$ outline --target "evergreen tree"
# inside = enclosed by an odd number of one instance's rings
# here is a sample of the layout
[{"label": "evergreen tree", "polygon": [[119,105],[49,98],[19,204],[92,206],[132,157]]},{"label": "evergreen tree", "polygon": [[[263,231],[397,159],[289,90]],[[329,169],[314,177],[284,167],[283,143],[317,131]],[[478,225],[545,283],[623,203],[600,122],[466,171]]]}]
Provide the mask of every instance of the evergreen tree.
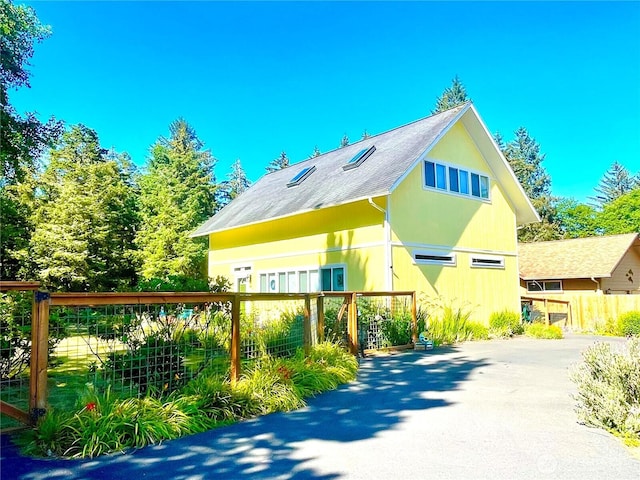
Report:
[{"label": "evergreen tree", "polygon": [[362,138],[360,139],[364,140],[370,138],[371,136],[366,129],[363,131]]},{"label": "evergreen tree", "polygon": [[215,160],[209,150],[204,150],[203,145],[190,125],[182,118],[171,123],[169,138],[160,137],[152,147],[145,173],[139,177],[141,226],[135,239],[139,249],[140,275],[145,278],[165,278],[171,275],[200,277],[207,252],[207,238],[192,239],[188,235],[215,211],[215,186],[214,170]]},{"label": "evergreen tree", "polygon": [[503,153],[521,184],[525,192],[531,200],[541,219],[540,223],[527,225],[521,228],[518,235],[520,241],[543,241],[556,239],[562,237],[556,217],[555,199],[551,194],[551,179],[542,165],[545,155],[540,153],[540,146],[524,127],[520,127],[515,133],[515,139],[506,144],[499,134],[495,138],[496,144],[502,147]]},{"label": "evergreen tree", "polygon": [[35,200],[33,219],[35,227],[30,243],[30,252],[37,276],[49,289],[75,291],[92,291],[113,290],[119,287],[132,286],[135,282],[135,265],[133,261],[133,242],[138,221],[133,180],[133,166],[127,155],[108,154],[100,146],[96,132],[79,124],[63,135],[61,144],[50,152],[50,160],[38,181],[38,195]]},{"label": "evergreen tree", "polygon": [[316,145],[312,153],[309,158],[313,158],[317,157],[321,155],[321,153],[317,145]]},{"label": "evergreen tree", "polygon": [[221,208],[229,203],[250,187],[250,183],[243,168],[239,159],[237,159],[231,167],[231,171],[227,176],[227,180],[223,182],[219,189],[218,202],[219,209]]},{"label": "evergreen tree", "polygon": [[[266,167],[266,171],[269,173],[288,167],[290,163],[289,159],[285,151],[282,151],[279,157],[275,159]],[[239,160],[236,161],[239,163]]]},{"label": "evergreen tree", "polygon": [[452,81],[451,86],[446,88],[441,95],[436,101],[436,105],[431,113],[436,114],[450,109],[470,101],[465,88],[457,75],[456,75]]},{"label": "evergreen tree", "polygon": [[630,192],[636,188],[640,187],[640,176],[633,177],[625,167],[618,162],[614,161],[610,168],[605,173],[595,190],[596,196],[590,198],[597,208],[601,208],[625,194]]},{"label": "evergreen tree", "polygon": [[345,133],[341,140],[339,147],[340,148],[342,148],[348,146],[350,143],[349,139],[346,133]]},{"label": "evergreen tree", "polygon": [[0,180],[0,279],[17,279],[25,274],[22,267],[32,230],[30,221],[36,163],[41,153],[55,142],[62,130],[62,124],[52,119],[43,125],[33,113],[27,113],[24,117],[20,116],[10,104],[8,93],[9,89],[29,86],[29,61],[33,54],[33,45],[49,37],[50,29],[41,24],[32,8],[20,5],[13,5],[10,1],[0,0],[0,162],[2,170]]}]

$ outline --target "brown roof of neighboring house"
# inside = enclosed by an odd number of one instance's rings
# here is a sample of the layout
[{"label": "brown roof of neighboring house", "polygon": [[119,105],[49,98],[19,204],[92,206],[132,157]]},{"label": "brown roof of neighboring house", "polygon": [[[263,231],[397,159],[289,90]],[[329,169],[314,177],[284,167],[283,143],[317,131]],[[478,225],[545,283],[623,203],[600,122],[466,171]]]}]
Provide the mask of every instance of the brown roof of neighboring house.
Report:
[{"label": "brown roof of neighboring house", "polygon": [[524,280],[542,279],[599,278],[611,277],[612,273],[624,255],[635,244],[640,247],[640,239],[637,233],[619,235],[590,237],[586,238],[530,243],[520,243],[518,247],[520,277]]}]

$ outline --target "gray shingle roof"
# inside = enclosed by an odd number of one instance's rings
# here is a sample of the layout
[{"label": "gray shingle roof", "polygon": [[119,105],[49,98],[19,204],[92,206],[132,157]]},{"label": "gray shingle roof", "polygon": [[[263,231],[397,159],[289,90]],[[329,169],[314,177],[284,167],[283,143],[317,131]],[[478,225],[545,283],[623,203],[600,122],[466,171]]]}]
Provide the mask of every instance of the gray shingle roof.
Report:
[{"label": "gray shingle roof", "polygon": [[520,277],[524,280],[547,279],[601,278],[611,277],[612,273],[624,255],[634,244],[640,244],[637,233],[625,234],[531,243],[522,243],[518,245]]},{"label": "gray shingle roof", "polygon": [[[467,105],[458,107],[417,121],[313,158],[294,164],[284,169],[264,175],[253,185],[198,228],[191,236],[201,236],[213,232],[316,209],[348,203],[363,198],[388,194],[393,185],[412,165],[415,161],[434,141]],[[346,171],[341,168],[359,151],[375,144],[376,151],[359,167]],[[287,183],[304,168],[316,165],[316,171],[298,186],[287,187]]]},{"label": "gray shingle roof", "polygon": [[[506,161],[499,151],[471,104],[467,103],[441,113],[419,120],[322,155],[292,165],[287,168],[265,175],[252,186],[199,227],[191,236],[202,236],[214,232],[352,202],[362,199],[390,194],[398,181],[413,167],[420,156],[433,146],[452,125],[461,119],[482,152],[513,205],[519,222],[524,223],[540,221],[536,213]],[[358,167],[345,171],[342,167],[362,149],[367,149],[375,144],[375,152]],[[316,170],[298,186],[288,187],[288,183],[305,168],[315,166]]]}]

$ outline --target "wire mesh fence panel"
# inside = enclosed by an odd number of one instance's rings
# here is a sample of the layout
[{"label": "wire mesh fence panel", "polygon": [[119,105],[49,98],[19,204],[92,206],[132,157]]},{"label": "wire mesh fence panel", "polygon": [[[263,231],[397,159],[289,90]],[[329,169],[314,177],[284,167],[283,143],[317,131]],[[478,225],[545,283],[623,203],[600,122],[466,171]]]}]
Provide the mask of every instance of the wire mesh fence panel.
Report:
[{"label": "wire mesh fence panel", "polygon": [[324,337],[326,341],[341,343],[345,347],[349,344],[348,339],[348,311],[349,305],[343,297],[324,297]]},{"label": "wire mesh fence panel", "polygon": [[[24,411],[28,411],[29,405],[29,397],[32,321],[32,308],[33,292],[16,291],[0,292],[0,400]],[[10,428],[21,424],[19,422],[3,414],[0,420],[0,429]]]},{"label": "wire mesh fence panel", "polygon": [[410,296],[368,296],[358,298],[357,304],[358,312],[358,340],[362,349],[366,350],[386,348],[407,345],[412,341],[412,302]]},{"label": "wire mesh fence panel", "polygon": [[241,356],[243,360],[253,360],[266,355],[274,357],[290,357],[296,354],[298,349],[304,347],[304,301],[296,300],[277,303],[273,302],[244,302],[244,306],[241,310],[240,328],[241,348]]},{"label": "wire mesh fence panel", "polygon": [[135,396],[147,394],[162,395],[176,390],[203,371],[226,376],[229,371],[229,351],[231,331],[230,310],[226,304],[168,304],[122,305],[64,307],[56,306],[50,309],[50,338],[62,338],[52,351],[48,373],[49,403],[52,407],[64,409],[73,408],[89,388],[98,391],[108,390],[126,396]]}]

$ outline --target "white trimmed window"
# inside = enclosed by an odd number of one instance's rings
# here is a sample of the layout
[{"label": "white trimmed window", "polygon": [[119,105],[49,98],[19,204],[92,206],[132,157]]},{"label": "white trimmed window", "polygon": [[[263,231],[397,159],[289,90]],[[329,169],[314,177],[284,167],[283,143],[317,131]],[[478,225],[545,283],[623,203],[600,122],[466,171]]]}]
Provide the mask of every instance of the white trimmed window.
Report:
[{"label": "white trimmed window", "polygon": [[325,267],[318,269],[286,269],[274,272],[265,272],[259,274],[259,278],[260,292],[273,293],[304,293],[322,291],[344,291],[346,283],[345,280],[345,266],[337,267]]},{"label": "white trimmed window", "polygon": [[416,251],[414,251],[413,254],[414,264],[435,265],[439,265],[456,266],[456,254],[451,252]]},{"label": "white trimmed window", "polygon": [[505,259],[503,256],[487,255],[471,255],[470,259],[470,263],[472,268],[484,268],[505,269]]},{"label": "white trimmed window", "polygon": [[470,196],[489,201],[490,183],[489,177],[480,173],[430,160],[424,160],[424,183],[426,188],[438,190],[459,195]]},{"label": "white trimmed window", "polygon": [[554,280],[538,281],[535,280],[531,281],[527,281],[527,292],[562,292],[562,280]]}]

